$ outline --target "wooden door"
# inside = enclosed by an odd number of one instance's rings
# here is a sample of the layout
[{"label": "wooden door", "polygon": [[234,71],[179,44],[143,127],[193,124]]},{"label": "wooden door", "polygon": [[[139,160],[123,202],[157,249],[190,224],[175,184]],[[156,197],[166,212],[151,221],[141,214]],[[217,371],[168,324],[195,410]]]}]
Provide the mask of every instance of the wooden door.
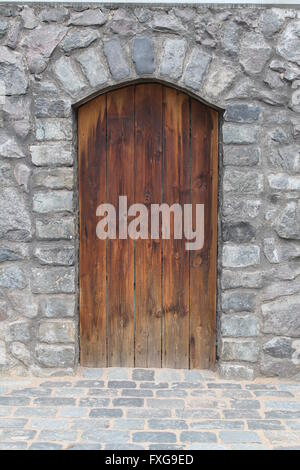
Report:
[{"label": "wooden door", "polygon": [[[79,274],[80,294],[80,360],[82,365],[94,367],[119,366],[190,368],[209,368],[214,364],[216,343],[216,269],[217,243],[218,113],[180,91],[158,84],[137,84],[106,93],[81,106],[78,113],[80,240]],[[201,250],[187,251],[185,238],[174,238],[174,225],[170,225],[170,238],[150,238],[151,204],[172,204],[177,203],[183,208],[185,204],[192,204],[193,212],[197,204],[204,204],[204,244]],[[117,238],[104,240],[97,237],[96,228],[99,218],[96,214],[97,206],[110,202],[117,210],[120,195],[126,195],[128,206],[135,203],[143,203],[149,212],[149,237],[136,239],[119,237],[119,224],[117,219]]]}]

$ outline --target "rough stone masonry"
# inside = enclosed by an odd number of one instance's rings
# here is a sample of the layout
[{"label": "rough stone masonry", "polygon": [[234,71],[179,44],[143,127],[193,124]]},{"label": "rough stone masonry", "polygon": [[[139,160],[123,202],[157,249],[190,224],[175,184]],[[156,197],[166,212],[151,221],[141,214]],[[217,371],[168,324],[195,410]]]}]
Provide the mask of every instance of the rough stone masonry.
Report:
[{"label": "rough stone masonry", "polygon": [[255,375],[299,377],[300,369],[300,9],[237,6],[233,7],[106,7],[100,4],[74,6],[48,4],[39,5],[0,5],[0,181],[0,373],[47,375],[72,372],[79,362],[78,313],[78,282],[76,113],[73,106],[90,96],[117,84],[143,78],[160,80],[178,87],[225,111],[221,116],[222,136],[220,143],[219,205],[218,366],[224,377],[252,379]]}]

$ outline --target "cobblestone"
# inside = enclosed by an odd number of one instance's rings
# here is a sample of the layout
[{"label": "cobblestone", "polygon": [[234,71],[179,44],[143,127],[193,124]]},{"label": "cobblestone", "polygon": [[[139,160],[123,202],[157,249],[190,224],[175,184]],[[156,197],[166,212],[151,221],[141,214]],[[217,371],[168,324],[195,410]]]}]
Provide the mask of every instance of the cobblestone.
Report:
[{"label": "cobblestone", "polygon": [[298,382],[259,378],[252,382],[221,379],[216,373],[201,371],[168,370],[164,377],[163,370],[123,369],[80,369],[75,376],[44,379],[32,378],[0,378],[0,449],[15,450],[75,450],[86,449],[133,450],[137,449],[164,450],[182,449],[187,450],[210,450],[296,449],[300,447],[300,386]]}]

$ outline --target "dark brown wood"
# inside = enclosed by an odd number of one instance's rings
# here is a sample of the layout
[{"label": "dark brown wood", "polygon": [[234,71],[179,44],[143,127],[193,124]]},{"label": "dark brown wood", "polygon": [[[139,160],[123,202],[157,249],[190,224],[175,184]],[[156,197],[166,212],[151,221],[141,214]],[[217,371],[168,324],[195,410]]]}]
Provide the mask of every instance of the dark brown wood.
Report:
[{"label": "dark brown wood", "polygon": [[[174,240],[174,224],[171,222],[171,240],[163,240],[163,352],[163,367],[188,368],[189,364],[189,255],[185,248],[185,238]],[[163,202],[171,206],[175,203],[179,203],[183,210],[183,204],[187,202],[189,183],[189,97],[174,89],[164,87],[163,102],[163,131],[164,135],[163,152]]]},{"label": "dark brown wood", "polygon": [[[80,107],[78,116],[79,177],[80,241],[79,269],[80,301],[80,359],[82,365],[95,367],[116,366],[194,368],[208,368],[214,364],[216,347],[216,288],[217,220],[218,142],[218,112],[176,90],[159,84],[141,84],[125,87],[105,94]],[[144,203],[150,209],[151,203],[184,204],[205,204],[205,230],[204,247],[197,251],[187,251],[185,247],[186,239],[174,240],[173,217],[171,217],[171,240],[120,239],[104,241],[96,237],[97,216],[96,210],[100,203],[112,203],[118,209],[119,195],[128,196],[128,207],[133,203]]]},{"label": "dark brown wood", "polygon": [[[161,240],[151,240],[150,236],[147,240],[140,239],[135,241],[135,307],[136,311],[135,354],[135,366],[140,367],[161,367]],[[135,96],[135,201],[146,205],[150,212],[152,203],[161,203],[161,164],[162,132],[162,86],[158,84],[136,85]],[[150,216],[148,220],[149,226],[148,234],[150,235]]]},{"label": "dark brown wood", "polygon": [[[114,240],[108,240],[108,253],[107,270],[108,286],[107,290],[108,340],[108,366],[125,366],[130,367],[134,366],[134,242],[131,238],[123,239],[118,238]],[[107,201],[119,209],[118,199],[121,194],[127,196],[129,207],[134,201],[134,87],[132,86],[110,92],[107,97]]]},{"label": "dark brown wood", "polygon": [[106,241],[97,239],[95,229],[97,224],[96,211],[97,205],[106,202],[106,96],[103,95],[79,108],[78,119],[79,172],[80,238],[79,276],[80,296],[79,300],[80,310],[80,361],[83,366],[89,366],[100,367],[106,364]]},{"label": "dark brown wood", "polygon": [[191,100],[191,200],[194,208],[196,203],[204,205],[204,248],[199,251],[190,251],[190,368],[208,368],[215,362],[216,340],[216,266],[217,244],[217,189],[218,167],[217,142],[218,124],[217,113],[195,100]]}]

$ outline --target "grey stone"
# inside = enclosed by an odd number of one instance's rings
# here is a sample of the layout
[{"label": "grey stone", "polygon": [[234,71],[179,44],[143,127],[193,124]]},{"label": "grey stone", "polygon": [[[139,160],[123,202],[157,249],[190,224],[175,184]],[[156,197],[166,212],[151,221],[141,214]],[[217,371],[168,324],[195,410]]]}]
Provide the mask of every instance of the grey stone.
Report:
[{"label": "grey stone", "polygon": [[[38,344],[35,348],[35,354],[38,361],[42,366],[47,367],[71,367],[74,365],[75,357],[75,350],[74,346],[62,346],[54,345]],[[35,400],[35,404],[41,404],[50,406],[63,405],[74,405],[74,398],[39,398]]]},{"label": "grey stone", "polygon": [[[42,430],[39,435],[39,440],[42,441],[56,441],[54,440],[72,442],[76,441],[77,435],[77,433],[73,431],[62,431],[56,430],[58,431],[46,430]],[[49,442],[48,446],[52,445]]]},{"label": "grey stone", "polygon": [[69,100],[63,100],[61,99],[37,96],[35,99],[35,116],[41,118],[46,117],[66,117],[70,116],[71,112],[71,104]]},{"label": "grey stone", "polygon": [[[226,379],[237,380],[253,380],[254,376],[254,371],[251,367],[239,365],[240,364],[235,364],[221,363],[219,369],[220,375]],[[243,419],[243,413],[239,412],[239,413],[230,412],[233,414],[231,415],[226,415],[224,410],[225,418],[232,419]],[[245,411],[244,414],[245,415],[248,411]],[[257,417],[256,413],[254,416]],[[253,411],[252,410],[251,417],[252,415]]]},{"label": "grey stone", "polygon": [[54,72],[56,76],[65,90],[72,95],[81,91],[85,87],[85,83],[80,77],[74,65],[74,62],[68,57],[60,57],[53,65]]},{"label": "grey stone", "polygon": [[5,44],[12,49],[15,49],[17,46],[19,41],[22,28],[22,24],[20,19],[16,18],[13,22],[10,23],[10,27],[7,33],[6,40]]},{"label": "grey stone", "polygon": [[20,291],[11,291],[8,295],[11,305],[15,313],[16,313],[23,317],[32,318],[36,317],[38,313],[38,302],[36,297],[32,295],[30,291],[26,290]]},{"label": "grey stone", "polygon": [[[265,376],[274,377],[290,377],[295,375],[299,370],[299,366],[295,365],[292,360],[288,359],[284,359],[274,358],[269,355],[263,354],[261,358],[260,372]],[[294,416],[295,418],[295,413]]]},{"label": "grey stone", "polygon": [[270,302],[266,303],[262,305],[262,317],[263,315],[262,331],[268,334],[281,335],[295,337],[299,336],[300,328],[300,319],[298,314],[300,306],[300,295],[293,295],[295,296],[286,297]]},{"label": "grey stone", "polygon": [[237,74],[237,70],[233,67],[231,63],[217,59],[214,59],[212,63],[209,68],[208,75],[205,81],[203,89],[204,93],[211,97],[215,100],[232,84]]},{"label": "grey stone", "polygon": [[269,152],[269,158],[272,165],[276,168],[286,171],[290,171],[293,173],[300,173],[300,145],[290,144],[292,145],[282,146],[280,147],[273,152]]},{"label": "grey stone", "polygon": [[52,189],[69,189],[69,190],[73,189],[73,185],[74,175],[73,169],[69,168],[56,168],[54,169],[42,169],[34,170],[32,179],[33,183],[33,187],[42,187]]},{"label": "grey stone", "polygon": [[45,239],[43,240],[50,239],[48,240],[55,239],[73,239],[74,235],[74,221],[73,217],[64,217],[60,216],[62,217],[56,218],[52,217],[48,219],[36,219],[36,235],[38,239]]},{"label": "grey stone", "polygon": [[6,365],[8,361],[7,355],[6,344],[4,341],[0,340],[0,366]]},{"label": "grey stone", "polygon": [[154,432],[148,431],[150,432],[134,432],[132,438],[134,443],[135,442],[152,442],[163,443],[161,442],[168,443],[175,443],[176,441],[176,436],[174,433],[166,432]]},{"label": "grey stone", "polygon": [[224,23],[224,28],[221,40],[221,44],[224,49],[228,54],[233,55],[238,53],[240,46],[240,38],[241,28],[238,24],[233,21],[229,21]]},{"label": "grey stone", "polygon": [[206,73],[211,60],[210,56],[200,49],[195,47],[192,51],[184,73],[184,81],[187,86],[195,90],[199,91],[201,87]]},{"label": "grey stone", "polygon": [[54,8],[50,8],[52,7],[42,9],[39,15],[39,17],[42,22],[51,23],[51,22],[58,23],[63,22],[69,15],[67,8],[55,6]]},{"label": "grey stone", "polygon": [[236,81],[236,82],[226,97],[226,100],[237,99],[245,99],[249,102],[249,99],[258,100],[270,105],[277,106],[281,106],[287,103],[289,99],[288,94],[282,91],[269,90],[268,88],[259,87],[253,83],[253,81],[247,78],[243,78]]},{"label": "grey stone", "polygon": [[221,441],[225,443],[261,443],[260,436],[259,438],[258,434],[252,431],[221,431],[220,434]]},{"label": "grey stone", "polygon": [[108,381],[108,388],[136,388],[136,384],[134,381],[118,380],[111,380],[113,381]]},{"label": "grey stone", "polygon": [[300,278],[296,278],[293,280],[281,281],[277,282],[273,282],[264,289],[262,296],[262,301],[274,299],[278,297],[284,293],[285,296],[300,293],[300,284],[299,282]]},{"label": "grey stone", "polygon": [[61,450],[63,447],[63,445],[55,443],[51,443],[33,442],[35,443],[31,444],[28,450],[36,450],[40,451],[45,450],[45,451],[50,450]]},{"label": "grey stone", "polygon": [[20,342],[13,342],[10,348],[12,356],[22,362],[26,365],[29,366],[31,362],[31,356],[30,351],[27,346]]},{"label": "grey stone", "polygon": [[115,80],[120,80],[129,77],[130,73],[129,65],[128,64],[120,42],[118,39],[112,39],[105,42],[104,45],[104,52],[107,59],[110,70],[112,75]]},{"label": "grey stone", "polygon": [[61,44],[61,48],[66,52],[70,52],[74,50],[87,47],[98,39],[99,34],[96,30],[90,29],[78,29],[74,28],[70,29]]},{"label": "grey stone", "polygon": [[237,125],[226,123],[223,126],[223,142],[226,144],[253,144],[257,142],[258,127],[254,126],[244,126],[246,125],[240,126]]},{"label": "grey stone", "polygon": [[62,140],[64,141],[72,139],[72,127],[70,119],[61,118],[57,119],[53,118],[44,119],[36,119],[36,136],[37,140],[41,141],[56,140]]},{"label": "grey stone", "polygon": [[164,12],[158,12],[154,14],[151,24],[152,29],[155,31],[169,32],[177,34],[184,31],[184,27],[182,25],[181,21],[175,16],[173,12],[168,13]]},{"label": "grey stone", "polygon": [[44,343],[50,343],[48,344],[57,343],[71,343],[75,341],[75,325],[73,321],[69,320],[62,321],[61,319],[58,321],[44,321],[40,323],[37,336],[40,341]]},{"label": "grey stone", "polygon": [[282,337],[275,337],[263,344],[263,351],[264,353],[276,358],[291,358],[294,351],[295,351],[292,347],[292,341],[290,338]]},{"label": "grey stone", "polygon": [[12,323],[11,323],[9,327],[9,336],[12,341],[27,342],[28,342],[32,339],[31,326],[30,322],[26,321],[16,321]]},{"label": "grey stone", "polygon": [[37,27],[38,25],[38,20],[35,15],[34,9],[26,5],[22,8],[21,15],[23,22],[24,28],[29,29],[33,29]]},{"label": "grey stone", "polygon": [[146,381],[150,380],[154,380],[154,372],[153,370],[141,369],[135,369],[132,374],[132,379],[135,380],[142,381],[146,380]]},{"label": "grey stone", "polygon": [[233,316],[223,315],[221,321],[221,332],[222,336],[227,337],[255,337],[259,335],[259,326],[258,319],[251,315],[235,315]]},{"label": "grey stone", "polygon": [[236,361],[257,362],[259,355],[259,347],[256,341],[238,341],[224,340],[222,343],[222,349],[221,354],[222,360],[227,361]]},{"label": "grey stone", "polygon": [[73,164],[73,160],[71,148],[70,144],[61,142],[62,143],[52,143],[46,144],[32,145],[30,148],[32,163],[37,166],[57,166],[64,165],[68,166]]},{"label": "grey stone", "polygon": [[30,403],[30,399],[26,397],[15,397],[1,396],[0,399],[0,406],[25,406],[29,404]]},{"label": "grey stone", "polygon": [[250,312],[254,311],[255,307],[255,297],[253,293],[241,292],[237,291],[228,292],[222,293],[222,311],[227,313],[238,312]]},{"label": "grey stone", "polygon": [[121,446],[118,448],[123,448],[125,443],[129,443],[129,432],[125,431],[102,430],[94,429],[94,430],[83,432],[82,437],[83,440],[98,442],[106,444],[109,444],[109,448],[111,449],[111,446]]},{"label": "grey stone", "polygon": [[138,75],[145,74],[152,74],[155,69],[155,63],[153,42],[151,38],[145,37],[139,37],[134,39],[133,44],[133,61],[135,65],[136,71]]},{"label": "grey stone", "polygon": [[72,266],[74,263],[74,247],[69,245],[63,245],[41,245],[36,247],[34,251],[34,256],[39,260],[40,264],[46,265],[50,265],[54,264],[59,265]]},{"label": "grey stone", "polygon": [[134,398],[121,397],[123,398],[117,398],[113,399],[113,406],[120,407],[130,407],[135,408],[144,406],[144,399],[142,398],[132,397]]},{"label": "grey stone", "polygon": [[28,192],[29,179],[31,172],[30,168],[28,166],[21,163],[19,163],[15,166],[14,171],[14,175],[17,182],[19,186],[23,187],[24,191]]},{"label": "grey stone", "polygon": [[20,244],[10,243],[9,242],[5,243],[2,240],[0,250],[0,262],[13,261],[20,260],[24,259],[28,257],[28,249],[27,245]]},{"label": "grey stone", "polygon": [[155,409],[135,408],[129,408],[127,411],[127,416],[130,418],[141,418],[145,419],[150,418],[170,418],[171,416],[171,410],[169,409]]},{"label": "grey stone", "polygon": [[206,421],[192,422],[191,425],[191,429],[240,429],[244,429],[244,424],[242,421],[212,420],[208,420]]},{"label": "grey stone", "polygon": [[242,242],[240,243],[252,241],[256,235],[256,231],[255,227],[248,222],[239,222],[235,223],[223,223],[223,241],[226,242],[230,241],[235,242]]},{"label": "grey stone", "polygon": [[0,166],[0,181],[1,187],[5,187],[4,186],[8,187],[13,186],[12,167],[10,163],[1,163]]},{"label": "grey stone", "polygon": [[45,268],[32,268],[32,293],[73,293],[75,288],[75,282],[74,269],[67,267],[49,267]]},{"label": "grey stone", "polygon": [[29,32],[23,40],[22,43],[27,50],[26,55],[29,69],[33,73],[40,73],[44,71],[54,50],[64,37],[67,31],[67,28],[63,26],[59,26],[55,24],[50,24],[35,29]]},{"label": "grey stone", "polygon": [[296,239],[296,240],[300,239],[300,204],[298,200],[298,204],[293,201],[287,204],[284,208],[276,222],[275,228],[277,233],[281,238],[290,239]]},{"label": "grey stone", "polygon": [[257,271],[252,272],[242,271],[237,271],[239,272],[227,270],[224,269],[222,275],[222,288],[226,290],[227,289],[242,288],[261,288],[263,285],[263,277],[261,272]]},{"label": "grey stone", "polygon": [[281,191],[300,191],[300,176],[296,177],[290,176],[286,174],[282,174],[270,175],[268,176],[268,180],[270,188],[273,189]]},{"label": "grey stone", "polygon": [[272,39],[275,33],[276,34],[281,29],[284,23],[284,20],[282,16],[274,9],[267,9],[261,14],[259,22],[261,30],[265,37]]},{"label": "grey stone", "polygon": [[26,74],[24,65],[24,61],[21,54],[11,50],[4,46],[0,46],[0,77],[2,88],[4,87],[6,95],[21,95],[25,93],[27,89],[28,85],[28,79]]},{"label": "grey stone", "polygon": [[55,190],[57,191],[41,192],[35,193],[33,196],[33,210],[38,213],[61,212],[65,211],[72,212],[73,208],[73,192],[69,191],[61,190]]},{"label": "grey stone", "polygon": [[300,39],[299,35],[300,27],[300,21],[295,21],[289,23],[280,37],[277,49],[277,52],[286,59],[292,62],[294,62],[300,65]]},{"label": "grey stone", "polygon": [[14,138],[10,137],[5,134],[1,134],[3,135],[0,135],[0,156],[6,158],[24,158],[25,156],[24,152],[18,143]]},{"label": "grey stone", "polygon": [[294,91],[291,97],[291,107],[293,110],[294,111],[298,113],[300,112],[300,89],[296,89],[298,90]]},{"label": "grey stone", "polygon": [[68,23],[69,25],[84,26],[101,26],[105,24],[107,20],[107,15],[103,14],[101,10],[97,8],[98,9],[88,9],[81,12],[75,12],[71,14],[71,17]]},{"label": "grey stone", "polygon": [[250,32],[246,33],[241,43],[240,57],[240,61],[246,72],[250,74],[257,74],[262,72],[264,66],[271,56],[272,52],[272,48],[266,43],[263,37],[260,33]]},{"label": "grey stone", "polygon": [[186,41],[182,39],[165,39],[160,65],[160,74],[174,79],[178,79],[182,74],[184,58],[185,58],[186,45]]},{"label": "grey stone", "polygon": [[223,202],[223,219],[230,222],[244,220],[250,220],[254,219],[259,215],[261,207],[261,201],[257,199],[251,199],[248,197],[247,199],[232,194],[224,193]]},{"label": "grey stone", "polygon": [[102,85],[107,82],[108,78],[107,73],[100,56],[100,50],[97,48],[89,48],[88,50],[84,51],[77,56],[76,59],[80,64],[84,74],[87,78],[91,86],[93,87]]},{"label": "grey stone", "polygon": [[113,17],[109,23],[110,29],[117,37],[122,37],[131,36],[138,33],[140,30],[139,24],[137,23],[136,19],[129,9],[125,8],[118,8],[114,13]]},{"label": "grey stone", "polygon": [[3,419],[0,419],[0,428],[22,428],[27,424],[28,420],[26,419],[16,419],[7,418]]},{"label": "grey stone", "polygon": [[153,398],[149,398],[148,400],[147,398],[147,405],[151,408],[163,408],[161,409],[167,408],[171,408],[180,409],[184,408],[185,403],[183,399],[162,399],[158,398],[158,399]]},{"label": "grey stone", "polygon": [[250,104],[246,104],[233,104],[227,105],[225,115],[224,117],[226,121],[245,123],[252,123],[258,120],[260,116],[261,112],[261,108],[259,106]]},{"label": "grey stone", "polygon": [[27,286],[28,280],[27,282],[27,277],[25,273],[21,267],[14,265],[7,265],[0,268],[0,287],[11,289],[23,289]]},{"label": "grey stone", "polygon": [[275,239],[273,238],[265,238],[263,242],[264,249],[264,253],[269,262],[273,264],[278,264],[279,262],[279,254],[275,243]]},{"label": "grey stone", "polygon": [[71,296],[49,297],[49,296],[44,299],[40,299],[39,310],[41,315],[50,318],[56,318],[73,317],[75,310],[75,299]]},{"label": "grey stone", "polygon": [[0,18],[0,38],[2,38],[6,33],[8,29],[9,25],[7,21],[3,18]]},{"label": "grey stone", "polygon": [[98,409],[92,409],[90,412],[89,417],[92,418],[115,418],[122,417],[123,413],[124,412],[120,409],[112,409],[100,408]]},{"label": "grey stone", "polygon": [[241,267],[254,266],[260,264],[260,248],[255,245],[227,245],[223,247],[223,267]]},{"label": "grey stone", "polygon": [[185,443],[202,442],[208,443],[213,442],[213,443],[217,442],[217,437],[215,433],[207,432],[187,431],[183,431],[185,432],[182,432],[180,437],[181,441]]}]

